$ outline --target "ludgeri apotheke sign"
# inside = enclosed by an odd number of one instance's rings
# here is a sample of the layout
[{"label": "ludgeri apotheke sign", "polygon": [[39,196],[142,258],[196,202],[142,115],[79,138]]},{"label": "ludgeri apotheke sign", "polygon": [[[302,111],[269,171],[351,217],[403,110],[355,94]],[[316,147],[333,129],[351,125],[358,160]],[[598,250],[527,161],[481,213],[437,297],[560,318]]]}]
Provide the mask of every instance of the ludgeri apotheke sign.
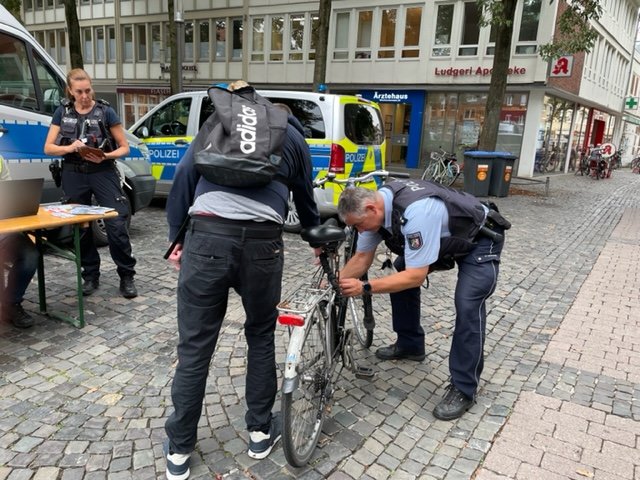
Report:
[{"label": "ludgeri apotheke sign", "polygon": [[[466,76],[490,76],[492,72],[492,68],[478,66],[478,67],[457,68],[453,67],[443,68],[436,67],[434,71],[436,76],[451,76],[455,77]],[[514,66],[515,67],[509,67],[508,71],[508,75],[522,75],[526,74],[526,68]]]}]

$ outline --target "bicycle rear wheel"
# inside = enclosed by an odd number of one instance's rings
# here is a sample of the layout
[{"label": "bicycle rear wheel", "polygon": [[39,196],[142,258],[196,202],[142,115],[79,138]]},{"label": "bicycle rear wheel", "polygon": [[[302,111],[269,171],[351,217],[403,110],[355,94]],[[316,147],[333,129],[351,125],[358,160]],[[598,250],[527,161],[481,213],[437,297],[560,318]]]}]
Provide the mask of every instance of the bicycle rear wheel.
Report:
[{"label": "bicycle rear wheel", "polygon": [[457,163],[452,161],[447,167],[446,175],[443,179],[442,183],[447,186],[451,186],[456,180],[460,173],[460,167]]},{"label": "bicycle rear wheel", "polygon": [[329,399],[330,383],[330,353],[327,349],[325,327],[325,320],[317,307],[307,319],[310,324],[301,347],[299,362],[296,369],[298,376],[298,386],[291,392],[283,394],[281,402],[281,408],[283,417],[282,432],[282,443],[285,457],[291,466],[300,467],[305,465],[312,456],[320,436],[325,417],[325,410]]}]

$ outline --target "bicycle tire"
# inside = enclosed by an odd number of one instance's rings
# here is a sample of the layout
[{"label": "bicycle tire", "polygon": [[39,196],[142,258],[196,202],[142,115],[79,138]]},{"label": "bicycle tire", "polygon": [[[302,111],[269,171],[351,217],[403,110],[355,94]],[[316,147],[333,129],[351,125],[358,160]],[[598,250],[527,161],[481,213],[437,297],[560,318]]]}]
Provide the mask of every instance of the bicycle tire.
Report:
[{"label": "bicycle tire", "polygon": [[324,318],[317,307],[306,321],[312,322],[308,327],[306,336],[301,346],[299,362],[297,369],[298,381],[297,387],[291,392],[283,394],[281,401],[282,419],[282,444],[285,457],[289,464],[296,467],[303,467],[309,460],[313,454],[319,440],[325,418],[326,407],[328,402],[328,392],[331,387],[330,353],[328,349]]},{"label": "bicycle tire", "polygon": [[[368,349],[372,345],[373,337],[373,328],[366,328],[365,323],[365,318],[369,317],[371,325],[375,322],[373,313],[372,300],[370,295],[366,295],[361,297],[349,297],[347,305],[348,312],[351,317],[352,322],[358,341],[363,347]],[[345,265],[355,252],[358,234],[357,230],[353,229],[345,242],[344,259]],[[366,272],[361,278],[362,282],[368,280],[368,276]]]},{"label": "bicycle tire", "polygon": [[447,168],[446,173],[446,180],[442,182],[447,186],[451,186],[455,181],[458,177],[460,173],[460,166],[455,162],[450,162]]},{"label": "bicycle tire", "polygon": [[438,176],[438,166],[437,162],[431,162],[425,169],[422,175],[422,180],[429,180],[436,181],[436,176]]}]

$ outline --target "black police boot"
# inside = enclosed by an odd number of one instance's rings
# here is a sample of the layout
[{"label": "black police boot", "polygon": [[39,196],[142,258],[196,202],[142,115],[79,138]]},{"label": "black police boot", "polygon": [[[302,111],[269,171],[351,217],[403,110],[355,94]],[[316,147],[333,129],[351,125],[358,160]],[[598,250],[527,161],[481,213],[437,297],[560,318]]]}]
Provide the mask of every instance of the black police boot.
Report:
[{"label": "black police boot", "polygon": [[397,343],[391,345],[377,349],[376,354],[377,357],[383,360],[399,360],[404,359],[416,361],[420,362],[425,359],[425,353],[414,353],[402,350],[398,348]]},{"label": "black police boot", "polygon": [[469,398],[452,384],[447,387],[447,392],[445,396],[438,405],[434,408],[433,414],[435,418],[442,420],[452,420],[460,417],[475,403],[473,398]]},{"label": "black police boot", "polygon": [[20,328],[28,328],[33,326],[35,322],[33,318],[23,309],[22,305],[18,303],[19,304],[9,304],[3,306],[3,318],[10,321],[15,327]]},{"label": "black police boot", "polygon": [[99,285],[99,280],[97,279],[92,279],[88,278],[90,279],[85,279],[82,287],[82,291],[84,296],[88,296],[95,292],[98,289]]},{"label": "black police boot", "polygon": [[124,298],[128,299],[137,297],[138,293],[134,283],[133,276],[126,276],[121,278],[120,285],[120,292]]}]

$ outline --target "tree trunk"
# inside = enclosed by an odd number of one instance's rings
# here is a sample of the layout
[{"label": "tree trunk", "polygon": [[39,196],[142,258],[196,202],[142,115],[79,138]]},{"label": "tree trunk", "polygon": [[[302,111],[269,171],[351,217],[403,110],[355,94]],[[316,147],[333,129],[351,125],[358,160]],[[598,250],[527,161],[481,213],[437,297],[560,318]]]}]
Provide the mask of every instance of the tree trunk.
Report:
[{"label": "tree trunk", "polygon": [[168,0],[169,30],[169,39],[168,46],[170,49],[170,89],[172,95],[180,92],[179,74],[181,76],[181,65],[178,65],[177,39],[176,30],[175,13],[174,0]]},{"label": "tree trunk", "polygon": [[503,0],[505,23],[496,26],[496,36],[493,66],[489,91],[486,105],[484,121],[478,143],[478,149],[484,151],[494,151],[496,147],[501,112],[507,85],[514,19],[517,0]]},{"label": "tree trunk", "polygon": [[82,52],[82,48],[79,23],[77,15],[77,8],[75,0],[63,0],[65,11],[65,16],[67,25],[69,41],[70,63],[72,69],[79,68],[83,69],[84,65]]},{"label": "tree trunk", "polygon": [[315,33],[315,60],[313,82],[313,91],[319,91],[319,86],[325,83],[326,75],[328,40],[331,6],[332,0],[320,0],[319,5],[319,22],[317,31]]}]

